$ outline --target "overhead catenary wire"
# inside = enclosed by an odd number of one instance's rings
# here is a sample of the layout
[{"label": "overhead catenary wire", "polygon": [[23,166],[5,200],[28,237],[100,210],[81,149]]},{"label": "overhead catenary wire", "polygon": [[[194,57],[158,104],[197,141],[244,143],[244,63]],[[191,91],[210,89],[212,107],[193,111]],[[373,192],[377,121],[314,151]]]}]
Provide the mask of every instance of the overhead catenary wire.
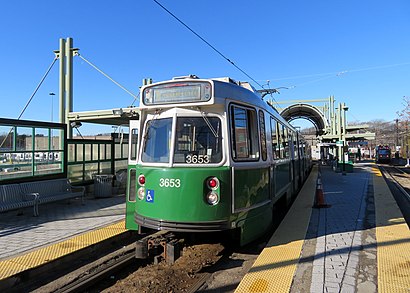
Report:
[{"label": "overhead catenary wire", "polygon": [[219,50],[216,48],[196,32],[184,22],[169,10],[156,0],[153,0],[154,2],[169,14],[181,24],[196,36],[212,49],[223,58],[231,64],[250,79],[263,89],[264,87],[257,81],[242,69],[231,60],[227,57]]},{"label": "overhead catenary wire", "polygon": [[[365,71],[388,68],[410,64],[410,62],[405,62],[403,63],[385,65],[354,69],[326,73],[303,75],[292,77],[283,78],[275,79],[276,78],[270,79],[276,81],[288,79],[304,78],[313,77],[320,77],[314,80],[304,82],[294,85],[287,87],[289,89],[306,85],[323,81],[329,79],[333,77],[339,77],[343,76],[348,73],[351,73]],[[241,72],[261,88],[265,90],[265,87],[246,72],[219,50],[203,37],[195,31],[183,21],[168,9],[157,0],[153,0],[154,2],[171,16],[192,33],[213,50],[219,55]],[[271,93],[272,102],[278,103]]]},{"label": "overhead catenary wire", "polygon": [[[407,65],[410,65],[410,62],[404,62],[402,63],[398,63],[385,65],[381,65],[361,68],[342,70],[343,71],[338,71],[323,73],[310,74],[302,75],[291,76],[278,78],[271,78],[271,80],[275,81],[279,81],[296,79],[300,79],[314,77],[323,77],[321,78],[313,81],[313,82],[322,80],[322,78],[325,79],[331,77],[337,76],[341,76],[350,73],[368,71],[382,69],[395,67]],[[306,84],[304,82],[303,84],[298,84],[300,85],[298,86]],[[312,82],[307,82],[307,83],[311,83]]]}]

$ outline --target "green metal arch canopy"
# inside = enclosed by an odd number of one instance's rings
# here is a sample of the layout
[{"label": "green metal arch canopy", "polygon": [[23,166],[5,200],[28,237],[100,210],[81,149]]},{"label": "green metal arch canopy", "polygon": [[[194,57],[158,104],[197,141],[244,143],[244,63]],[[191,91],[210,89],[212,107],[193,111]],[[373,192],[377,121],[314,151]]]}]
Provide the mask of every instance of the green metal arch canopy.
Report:
[{"label": "green metal arch canopy", "polygon": [[280,114],[283,118],[289,122],[296,119],[301,118],[307,119],[308,121],[312,122],[316,129],[319,136],[325,133],[327,128],[329,124],[325,116],[320,109],[314,106],[309,104],[300,103],[298,104],[294,104],[289,106],[282,110]]}]

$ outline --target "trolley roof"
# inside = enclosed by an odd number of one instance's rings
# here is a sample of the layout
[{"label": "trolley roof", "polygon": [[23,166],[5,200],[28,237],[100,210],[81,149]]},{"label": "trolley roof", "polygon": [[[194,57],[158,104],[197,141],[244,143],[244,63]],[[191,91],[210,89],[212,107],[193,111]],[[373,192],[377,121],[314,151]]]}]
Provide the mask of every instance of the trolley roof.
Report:
[{"label": "trolley roof", "polygon": [[[264,109],[268,111],[284,124],[293,129],[293,126],[288,123],[278,112],[275,108],[263,100],[259,92],[248,82],[239,82],[227,77],[204,79],[199,78],[195,75],[191,75],[187,76],[175,77],[173,79],[150,84],[143,86],[141,89],[140,109],[155,109],[165,107],[180,107],[190,105],[194,106],[211,105],[223,102],[220,100],[231,99],[246,104]],[[198,101],[186,103],[187,102],[174,103],[156,104],[148,105],[144,103],[144,91],[147,89],[169,84],[182,84],[185,83],[209,83],[212,87],[212,98],[206,101]]]}]

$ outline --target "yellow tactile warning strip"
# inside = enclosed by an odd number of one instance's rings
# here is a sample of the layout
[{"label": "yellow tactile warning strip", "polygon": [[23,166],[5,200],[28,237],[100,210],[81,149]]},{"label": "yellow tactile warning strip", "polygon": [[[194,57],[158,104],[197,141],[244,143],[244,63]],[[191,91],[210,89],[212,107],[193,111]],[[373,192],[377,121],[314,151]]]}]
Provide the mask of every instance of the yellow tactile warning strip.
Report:
[{"label": "yellow tactile warning strip", "polygon": [[292,283],[293,277],[297,267],[309,222],[316,188],[317,168],[315,167],[301,190],[297,199],[276,231],[245,277],[243,279],[235,291],[235,293],[252,292],[288,292]]},{"label": "yellow tactile warning strip", "polygon": [[410,231],[405,221],[402,216],[402,214],[380,172],[378,168],[373,168],[374,196],[375,200],[376,218],[377,257],[378,277],[378,292],[410,292]]},{"label": "yellow tactile warning strip", "polygon": [[120,234],[126,232],[125,225],[125,221],[120,221],[120,222],[92,231],[76,236],[65,241],[48,246],[8,260],[0,261],[0,280],[2,280],[26,270],[34,268],[57,259],[63,256],[91,245]]}]

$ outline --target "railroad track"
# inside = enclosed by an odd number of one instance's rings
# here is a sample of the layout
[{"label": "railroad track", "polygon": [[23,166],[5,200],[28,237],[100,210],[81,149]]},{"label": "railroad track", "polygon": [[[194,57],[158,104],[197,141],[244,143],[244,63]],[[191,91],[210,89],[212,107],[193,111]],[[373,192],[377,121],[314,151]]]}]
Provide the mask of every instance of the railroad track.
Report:
[{"label": "railroad track", "polygon": [[379,165],[379,168],[382,172],[386,179],[389,179],[400,191],[405,199],[410,202],[410,174],[406,172],[399,168],[392,166]]},{"label": "railroad track", "polygon": [[62,293],[73,292],[80,292],[88,288],[89,288],[102,279],[105,278],[113,272],[136,261],[135,256],[135,243],[128,245],[94,261],[79,268],[74,271],[47,284],[33,291],[37,293],[44,292],[58,292]]},{"label": "railroad track", "polygon": [[410,227],[410,173],[409,175],[410,170],[386,165],[378,165],[380,170],[382,173],[398,206],[399,207],[408,226]]},{"label": "railroad track", "polygon": [[[119,273],[123,270],[127,271],[126,275],[131,273],[139,269],[153,269],[154,274],[151,271],[147,273],[139,270],[138,276],[133,279],[138,283],[141,279],[145,280],[148,275],[153,276],[155,279],[162,280],[161,272],[165,266],[171,267],[171,265],[175,260],[169,255],[179,257],[179,253],[169,247],[169,243],[163,239],[174,237],[169,241],[175,245],[177,237],[171,236],[166,231],[159,231],[159,232],[151,234],[133,243],[119,249],[93,262],[83,266],[68,274],[32,291],[36,293],[53,292],[65,293],[72,292],[99,292],[111,286],[109,281],[111,276],[122,275]],[[201,272],[202,266],[195,267],[195,262],[194,257],[201,257],[201,253],[198,249],[195,253],[188,257],[188,261],[184,265],[192,275],[196,275],[188,285],[184,288],[184,292],[195,292],[210,278],[211,274],[205,272]],[[136,255],[142,257],[141,248],[140,243],[149,243],[148,251],[149,256],[145,259],[137,259]],[[121,284],[121,277],[114,286],[119,286],[126,287],[128,284]],[[122,290],[114,287],[110,291],[120,291]],[[160,292],[155,288],[151,288],[155,291]],[[197,262],[203,264],[204,260]],[[182,270],[180,265],[177,270]],[[167,282],[162,281],[164,286]],[[159,269],[154,269],[156,265]],[[218,259],[222,258],[222,254]],[[169,286],[173,286],[172,282]],[[159,244],[156,247],[155,243]],[[128,290],[133,290],[133,287]]]},{"label": "railroad track", "polygon": [[163,231],[160,231],[156,233],[150,233],[145,237],[137,241],[123,247],[81,267],[33,291],[38,293],[49,292],[57,292],[61,293],[76,292],[81,292],[88,288],[92,287],[93,285],[125,267],[130,265],[141,266],[147,263],[147,260],[136,259],[136,243],[140,241],[162,237],[167,233]]}]

